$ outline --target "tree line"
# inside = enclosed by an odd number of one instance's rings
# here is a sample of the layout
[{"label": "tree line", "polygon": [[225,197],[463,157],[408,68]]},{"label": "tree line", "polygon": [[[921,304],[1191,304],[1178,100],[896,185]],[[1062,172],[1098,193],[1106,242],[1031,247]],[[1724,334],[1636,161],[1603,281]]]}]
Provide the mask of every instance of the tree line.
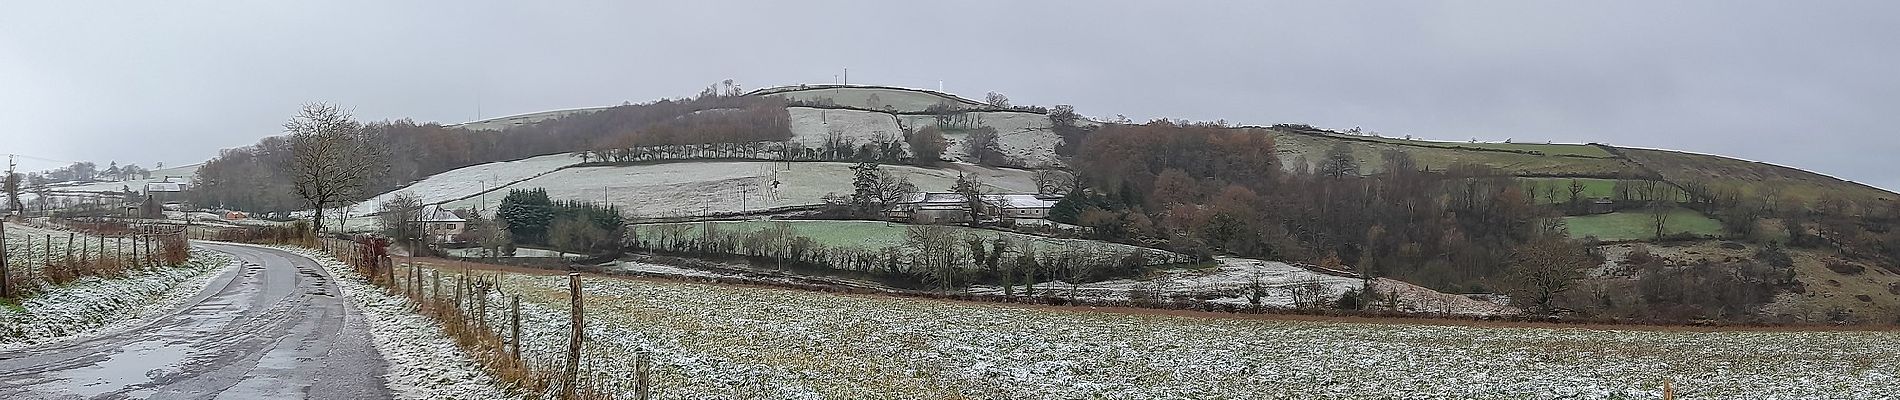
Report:
[{"label": "tree line", "polygon": [[[731,90],[713,90],[691,99],[665,99],[639,104],[629,104],[496,131],[463,129],[434,123],[421,124],[405,119],[357,124],[349,128],[351,141],[391,156],[381,161],[387,170],[367,177],[353,200],[365,198],[364,193],[383,193],[437,173],[473,165],[564,152],[645,146],[735,142],[780,141],[791,137],[783,100],[772,97],[744,97]],[[266,137],[254,145],[224,150],[200,167],[198,181],[189,199],[206,207],[224,207],[258,212],[309,210],[309,202],[296,195],[293,135]]]}]

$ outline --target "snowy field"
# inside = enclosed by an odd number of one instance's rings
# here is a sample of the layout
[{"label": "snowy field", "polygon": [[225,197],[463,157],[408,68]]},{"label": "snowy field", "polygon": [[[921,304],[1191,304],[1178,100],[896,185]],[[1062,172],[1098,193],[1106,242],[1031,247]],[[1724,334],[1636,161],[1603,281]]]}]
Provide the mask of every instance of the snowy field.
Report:
[{"label": "snowy field", "polygon": [[593,107],[587,108],[556,110],[516,115],[450,125],[444,127],[472,130],[498,131],[519,126],[530,125],[544,121],[575,115],[598,111],[611,107]]},{"label": "snowy field", "polygon": [[[1365,284],[1361,279],[1325,274],[1281,262],[1229,257],[1216,257],[1217,264],[1208,268],[1185,268],[1164,270],[1142,279],[1123,279],[1077,284],[1059,281],[1037,283],[1036,288],[1043,295],[1103,300],[1129,300],[1138,293],[1159,301],[1198,301],[1243,306],[1252,306],[1251,294],[1256,283],[1261,289],[1260,306],[1271,308],[1292,308],[1322,302],[1326,306],[1343,294],[1360,289]],[[1397,298],[1399,310],[1409,312],[1472,315],[1515,314],[1517,310],[1451,294],[1442,293],[1400,281],[1378,278],[1372,285],[1381,293],[1392,293]],[[1004,294],[1001,286],[976,286],[967,291],[980,294]],[[1016,285],[1013,293],[1025,293],[1028,285]]]},{"label": "snowy field", "polygon": [[[998,134],[998,146],[1003,153],[1020,160],[1025,167],[1060,164],[1054,149],[1063,141],[1052,129],[1053,123],[1046,115],[1025,112],[994,111],[969,113],[976,125],[994,128]],[[967,138],[967,133],[957,132],[944,135],[950,143],[944,154],[963,160],[971,160],[963,145]],[[914,129],[934,124],[934,117],[908,115],[898,117],[903,125]]]},{"label": "snowy field", "polygon": [[[553,258],[556,257],[575,259],[586,258],[587,256],[583,254],[571,253],[566,253],[558,251],[522,247],[516,249],[511,257]],[[449,256],[458,257],[493,257],[485,249],[477,247],[478,248],[453,249],[449,249],[445,251]]]},{"label": "snowy field", "polygon": [[[1088,312],[1059,309],[820,293],[773,289],[588,277],[585,282],[589,324],[583,362],[588,375],[631,377],[635,352],[652,352],[656,399],[982,398],[1051,399],[1460,398],[1567,399],[1659,398],[1664,380],[1672,381],[1679,399],[1776,398],[1891,398],[1900,377],[1900,332],[1684,332],[1446,326],[1291,321]],[[566,340],[566,277],[510,275],[503,282],[504,292],[523,295],[526,348],[533,359],[557,360]]]},{"label": "snowy field", "polygon": [[[878,112],[797,107],[788,107],[793,141],[810,148],[822,148],[831,130],[837,130],[847,139],[861,145],[881,140],[904,140],[903,132],[907,129],[911,131],[936,124],[934,116],[918,115],[900,115]],[[972,112],[973,124],[994,128],[998,133],[999,148],[1006,154],[1022,161],[1022,166],[1054,165],[1059,163],[1054,151],[1062,139],[1051,130],[1052,124],[1046,115],[1023,112]],[[972,160],[962,146],[968,134],[959,131],[945,134],[945,139],[950,143],[944,154],[951,158],[968,161]],[[909,151],[907,142],[904,147]]]},{"label": "snowy field", "polygon": [[[699,215],[713,213],[759,212],[782,207],[819,205],[826,193],[848,194],[853,191],[851,163],[805,162],[787,164],[764,161],[697,161],[623,166],[574,167],[526,180],[489,193],[490,211],[510,189],[546,188],[554,200],[604,201],[620,206],[623,210],[638,216]],[[948,191],[961,171],[981,176],[993,191],[1016,193],[1036,192],[1030,171],[958,165],[953,168],[932,169],[895,165],[884,165],[895,175],[907,178],[921,190]],[[480,201],[466,198],[447,204],[452,208],[475,208]],[[774,176],[780,184],[775,194],[770,192]]]},{"label": "snowy field", "polygon": [[[83,277],[65,285],[43,287],[42,291],[22,300],[18,307],[0,307],[0,349],[87,337],[127,328],[143,322],[140,317],[175,307],[200,291],[208,280],[235,266],[230,256],[193,249],[191,260],[185,266],[128,270],[126,276],[117,278]],[[39,264],[45,251],[43,234],[59,237],[52,249],[55,259],[65,256],[65,232],[32,228],[10,223],[6,230],[9,264],[21,275],[23,266]],[[86,245],[74,247],[99,251],[95,239]],[[117,253],[116,242],[108,238],[106,250]],[[28,236],[33,238],[33,249],[25,247]],[[126,246],[137,246],[128,240]]]},{"label": "snowy field", "polygon": [[[142,192],[146,184],[165,182],[167,178],[181,178],[188,182],[195,180],[197,171],[202,164],[192,164],[182,166],[163,168],[150,171],[150,179],[135,179],[123,181],[105,181],[80,184],[49,185],[49,190],[53,192],[78,193],[121,193],[125,190],[136,192]],[[23,192],[23,201],[27,200],[26,196]]]},{"label": "snowy field", "polygon": [[829,132],[835,129],[846,139],[861,145],[883,140],[904,141],[904,134],[893,114],[879,112],[801,107],[787,107],[789,118],[789,128],[792,134],[791,141],[798,143],[807,148],[822,148],[829,136]]},{"label": "snowy field", "polygon": [[988,107],[972,100],[915,90],[872,87],[827,87],[799,90],[767,89],[774,92],[766,95],[778,96],[793,100],[813,102],[818,102],[828,99],[837,105],[900,112],[922,112],[934,105],[946,103],[960,109],[979,109]]},{"label": "snowy field", "polygon": [[[434,204],[479,195],[484,188],[494,188],[507,183],[517,182],[552,172],[562,167],[582,162],[572,152],[531,157],[519,160],[480,164],[448,171],[430,176],[420,181],[359,203],[350,209],[356,215],[364,215],[377,212],[380,204],[393,198],[396,194],[405,193],[415,196],[424,204]],[[493,193],[491,202],[498,203],[506,191]]]}]

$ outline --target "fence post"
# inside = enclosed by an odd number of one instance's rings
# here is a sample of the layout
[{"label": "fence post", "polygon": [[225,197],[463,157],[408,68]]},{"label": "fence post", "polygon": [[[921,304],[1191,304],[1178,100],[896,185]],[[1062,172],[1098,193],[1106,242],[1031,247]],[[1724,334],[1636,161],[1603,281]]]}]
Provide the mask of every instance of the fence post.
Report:
[{"label": "fence post", "polygon": [[8,252],[4,241],[5,235],[5,225],[4,216],[0,216],[0,298],[12,298],[11,279],[11,272],[8,263]]},{"label": "fence post", "polygon": [[583,342],[584,324],[580,274],[572,271],[568,276],[570,293],[570,338],[567,351],[567,363],[563,377],[563,385],[562,389],[563,399],[571,399],[575,398],[581,348]]},{"label": "fence post", "polygon": [[510,317],[512,355],[515,362],[520,362],[521,358],[521,341],[520,318],[520,295],[516,294],[512,296],[510,308],[511,308],[511,319]]},{"label": "fence post", "polygon": [[73,232],[69,232],[67,244],[65,250],[65,257],[63,261],[67,266],[75,272],[77,272],[73,259],[74,243],[77,234]]},{"label": "fence post", "polygon": [[648,400],[650,397],[650,354],[644,350],[637,353],[636,363],[635,400]]},{"label": "fence post", "polygon": [[441,281],[440,270],[434,271],[430,274],[432,280],[430,294],[431,309],[436,309],[440,300],[441,294]]}]

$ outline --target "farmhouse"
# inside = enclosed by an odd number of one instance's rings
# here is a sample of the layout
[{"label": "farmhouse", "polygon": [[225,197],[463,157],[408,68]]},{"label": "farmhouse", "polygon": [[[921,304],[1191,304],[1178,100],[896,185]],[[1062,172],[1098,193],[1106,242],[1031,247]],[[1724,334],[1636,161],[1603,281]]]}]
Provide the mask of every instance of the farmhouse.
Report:
[{"label": "farmhouse", "polygon": [[146,183],[142,189],[143,194],[154,197],[158,202],[175,202],[184,200],[184,193],[192,188],[189,179],[177,178],[166,178],[165,181]]},{"label": "farmhouse", "polygon": [[456,237],[460,235],[466,228],[466,220],[449,210],[438,207],[426,209],[418,222],[423,227],[422,231],[427,236],[427,240],[432,243],[450,243],[456,241]]},{"label": "farmhouse", "polygon": [[[962,194],[943,192],[913,193],[891,210],[887,216],[894,220],[925,224],[968,222],[970,211],[965,198]],[[1047,217],[1050,209],[1055,205],[1057,199],[1040,197],[1029,194],[988,194],[979,196],[986,218],[1025,219],[1039,219]]]}]

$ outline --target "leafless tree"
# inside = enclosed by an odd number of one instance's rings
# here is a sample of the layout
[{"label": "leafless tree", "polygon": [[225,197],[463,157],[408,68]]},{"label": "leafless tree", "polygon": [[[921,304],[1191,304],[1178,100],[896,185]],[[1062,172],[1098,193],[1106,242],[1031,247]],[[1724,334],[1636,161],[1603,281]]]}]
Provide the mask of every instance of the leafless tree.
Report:
[{"label": "leafless tree", "polygon": [[1065,194],[1072,190],[1074,186],[1074,179],[1073,175],[1046,165],[1038,169],[1032,174],[1032,180],[1037,186],[1040,193],[1045,194]]},{"label": "leafless tree", "polygon": [[1658,200],[1653,200],[1649,207],[1649,211],[1656,239],[1661,240],[1667,233],[1666,228],[1671,215],[1672,209],[1666,201]]},{"label": "leafless tree", "polygon": [[380,146],[375,145],[346,111],[333,104],[313,103],[305,105],[299,113],[284,124],[291,146],[290,169],[295,193],[315,212],[312,218],[314,232],[322,233],[324,209],[358,200],[366,186],[373,179],[388,171],[390,165]]},{"label": "leafless tree", "polygon": [[1516,248],[1511,258],[1507,279],[1510,285],[1514,301],[1524,301],[1529,308],[1540,313],[1555,313],[1554,303],[1556,296],[1571,289],[1577,281],[1583,277],[1583,269],[1589,267],[1595,263],[1585,249],[1560,237],[1538,238]]},{"label": "leafless tree", "polygon": [[938,225],[916,225],[907,229],[904,247],[911,250],[911,269],[926,273],[929,279],[938,284],[940,289],[947,290],[955,286],[959,256],[957,235],[951,228]]},{"label": "leafless tree", "polygon": [[419,226],[418,222],[421,211],[421,204],[417,197],[406,192],[396,194],[379,205],[377,220],[382,227],[384,235],[394,238],[399,244],[406,245],[419,236]]},{"label": "leafless tree", "polygon": [[1010,108],[1010,99],[1006,96],[1000,93],[994,92],[989,92],[986,96],[986,103],[997,108]]}]

